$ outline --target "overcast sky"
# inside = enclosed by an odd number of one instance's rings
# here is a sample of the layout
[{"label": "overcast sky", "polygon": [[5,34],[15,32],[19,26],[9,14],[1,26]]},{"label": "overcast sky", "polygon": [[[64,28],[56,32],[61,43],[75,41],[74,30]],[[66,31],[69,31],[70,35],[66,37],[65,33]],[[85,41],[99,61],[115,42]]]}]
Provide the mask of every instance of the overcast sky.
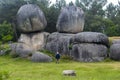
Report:
[{"label": "overcast sky", "polygon": [[[119,1],[120,1],[120,0],[111,0],[107,0],[109,4],[111,1],[113,4],[117,4],[118,2]],[[72,1],[75,2],[75,0],[66,0],[67,4],[68,3]],[[56,0],[50,0],[54,3]]]}]

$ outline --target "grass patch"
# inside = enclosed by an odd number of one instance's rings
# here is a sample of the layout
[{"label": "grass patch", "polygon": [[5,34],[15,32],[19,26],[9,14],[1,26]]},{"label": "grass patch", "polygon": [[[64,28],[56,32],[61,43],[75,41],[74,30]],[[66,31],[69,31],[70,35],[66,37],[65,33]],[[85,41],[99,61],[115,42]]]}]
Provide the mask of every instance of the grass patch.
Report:
[{"label": "grass patch", "polygon": [[[22,59],[18,58],[14,58],[14,59],[8,56],[1,56],[0,59],[0,71],[6,71],[10,72],[8,80],[119,80],[120,78],[120,62],[114,62],[116,61],[110,62],[105,62],[89,63],[83,63],[71,61],[71,60],[66,62],[66,60],[64,63],[64,60],[61,60],[59,64],[56,64],[55,61],[50,63],[34,63],[27,60]],[[76,71],[77,75],[76,77],[67,77],[62,75],[62,71],[67,69],[71,69]]]}]

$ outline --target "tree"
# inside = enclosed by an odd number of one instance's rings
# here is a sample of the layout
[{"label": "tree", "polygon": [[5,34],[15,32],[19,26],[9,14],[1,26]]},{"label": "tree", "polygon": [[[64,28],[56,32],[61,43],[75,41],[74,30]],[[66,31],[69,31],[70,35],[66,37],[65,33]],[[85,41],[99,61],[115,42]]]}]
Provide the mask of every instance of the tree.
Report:
[{"label": "tree", "polygon": [[108,18],[113,21],[114,21],[117,14],[117,6],[116,6],[112,3],[111,3],[107,6],[106,7],[106,14],[107,18]]},{"label": "tree", "polygon": [[101,31],[101,26],[103,26],[102,21],[105,15],[105,10],[104,12],[103,8],[107,2],[107,0],[76,0],[76,2],[75,2],[77,6],[81,7],[81,9],[82,7],[85,13],[85,31],[102,32]]},{"label": "tree", "polygon": [[0,23],[4,22],[5,20],[9,22],[12,22],[16,17],[17,12],[20,7],[24,4],[25,4],[24,0],[0,0]]},{"label": "tree", "polygon": [[6,21],[5,21],[1,24],[0,25],[0,41],[5,42],[6,42],[13,39],[13,32],[14,32],[12,28],[11,24]]},{"label": "tree", "polygon": [[[107,18],[112,21],[115,25],[113,28],[113,26],[109,27],[111,28],[111,33],[109,31],[109,34],[116,36],[120,35],[120,26],[119,28],[120,24],[119,22],[120,20],[120,3],[118,1],[118,5],[114,5],[111,3],[107,6],[106,11]],[[110,34],[113,32],[113,29],[115,34]]]},{"label": "tree", "polygon": [[64,0],[56,0],[55,7],[60,10],[61,10],[62,7],[66,6],[66,1]]}]

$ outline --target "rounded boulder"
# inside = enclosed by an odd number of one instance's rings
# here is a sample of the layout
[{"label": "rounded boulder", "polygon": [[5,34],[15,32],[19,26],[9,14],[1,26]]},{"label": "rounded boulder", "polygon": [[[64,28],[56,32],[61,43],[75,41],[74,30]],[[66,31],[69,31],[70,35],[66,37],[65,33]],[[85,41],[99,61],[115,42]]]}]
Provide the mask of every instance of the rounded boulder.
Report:
[{"label": "rounded boulder", "polygon": [[31,61],[36,62],[51,62],[52,60],[52,58],[47,55],[40,52],[36,52],[32,54]]},{"label": "rounded boulder", "polygon": [[60,32],[73,33],[77,33],[83,31],[84,25],[84,14],[83,10],[79,7],[77,7],[73,5],[71,6],[67,6],[63,8],[62,9],[58,19],[56,27],[59,33]]},{"label": "rounded boulder", "polygon": [[89,43],[102,44],[107,46],[108,48],[109,44],[109,40],[107,36],[105,34],[96,32],[83,32],[79,33],[75,35],[71,38],[71,43]]},{"label": "rounded boulder", "polygon": [[120,44],[113,44],[110,48],[110,57],[111,59],[120,61]]},{"label": "rounded boulder", "polygon": [[46,27],[47,23],[46,19],[43,12],[37,5],[31,4],[28,4],[21,6],[17,13],[17,26],[18,24],[17,29],[22,33],[26,33],[30,32],[41,31]]}]

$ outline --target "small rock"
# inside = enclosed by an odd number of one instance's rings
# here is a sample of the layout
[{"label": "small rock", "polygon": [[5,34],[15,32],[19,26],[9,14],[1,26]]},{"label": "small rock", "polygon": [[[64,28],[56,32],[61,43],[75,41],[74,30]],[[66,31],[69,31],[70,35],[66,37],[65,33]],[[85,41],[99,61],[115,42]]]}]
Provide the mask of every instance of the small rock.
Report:
[{"label": "small rock", "polygon": [[33,53],[33,54],[31,58],[31,61],[36,62],[51,62],[52,60],[53,59],[49,56],[41,52],[37,52]]},{"label": "small rock", "polygon": [[64,70],[63,73],[63,75],[68,76],[76,76],[76,72],[73,70]]}]

